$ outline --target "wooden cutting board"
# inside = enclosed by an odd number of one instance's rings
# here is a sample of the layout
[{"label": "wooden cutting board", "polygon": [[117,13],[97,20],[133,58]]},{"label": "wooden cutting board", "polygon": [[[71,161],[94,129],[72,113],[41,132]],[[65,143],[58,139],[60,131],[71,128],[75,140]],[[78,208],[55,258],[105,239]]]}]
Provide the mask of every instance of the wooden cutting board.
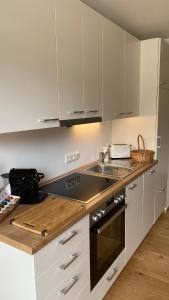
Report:
[{"label": "wooden cutting board", "polygon": [[58,230],[62,230],[63,225],[65,229],[65,224],[69,222],[72,218],[77,218],[82,215],[82,212],[86,209],[82,204],[68,200],[63,199],[55,197],[50,197],[42,203],[35,206],[23,213],[22,213],[11,220],[12,224],[26,230],[36,233],[40,235],[47,236],[52,233]]}]

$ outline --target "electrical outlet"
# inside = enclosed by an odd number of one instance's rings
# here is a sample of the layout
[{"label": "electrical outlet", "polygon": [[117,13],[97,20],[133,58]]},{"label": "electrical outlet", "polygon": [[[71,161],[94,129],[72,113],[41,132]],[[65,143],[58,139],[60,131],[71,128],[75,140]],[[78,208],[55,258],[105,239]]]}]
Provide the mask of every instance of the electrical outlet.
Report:
[{"label": "electrical outlet", "polygon": [[80,153],[78,152],[71,152],[73,153],[69,153],[65,155],[65,163],[68,164],[75,161],[79,160],[80,156]]}]

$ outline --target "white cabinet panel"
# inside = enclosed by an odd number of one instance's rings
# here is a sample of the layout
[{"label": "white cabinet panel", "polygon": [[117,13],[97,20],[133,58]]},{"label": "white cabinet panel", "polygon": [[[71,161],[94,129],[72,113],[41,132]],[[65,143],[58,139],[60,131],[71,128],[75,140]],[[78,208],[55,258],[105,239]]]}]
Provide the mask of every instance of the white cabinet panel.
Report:
[{"label": "white cabinet panel", "polygon": [[[57,86],[56,54],[55,25],[55,1],[35,0],[36,1],[16,0],[17,1],[2,0],[0,4],[0,66],[0,102],[1,106],[0,115],[0,132],[8,132],[58,126],[58,120],[54,120],[59,117],[57,97]],[[42,123],[38,121],[45,119],[55,119],[52,121]]]},{"label": "white cabinet panel", "polygon": [[[126,214],[126,262],[128,261],[135,251],[139,245],[142,239],[142,232],[141,228],[142,224],[142,209],[143,189],[143,176],[141,176],[126,187],[126,201],[127,205]],[[153,211],[153,206],[152,209]]]},{"label": "white cabinet panel", "polygon": [[144,174],[144,179],[143,198],[143,216],[142,221],[143,239],[147,233],[148,233],[152,226],[154,221],[154,205],[155,193],[156,175],[156,169],[155,167],[151,169]]},{"label": "white cabinet panel", "polygon": [[102,30],[103,38],[103,93],[103,120],[109,120],[120,116],[120,113],[123,113],[123,95],[124,73],[124,30],[117,26],[107,19],[103,18],[103,26]]},{"label": "white cabinet panel", "polygon": [[102,51],[101,36],[101,15],[100,15],[92,9],[86,5],[82,3],[83,13],[83,31],[82,35],[83,39],[83,74],[84,96],[84,106],[86,114],[86,117],[101,116],[101,100],[102,102],[101,93],[102,89],[101,88],[101,82],[102,78],[101,69],[102,58],[101,55]]},{"label": "white cabinet panel", "polygon": [[124,69],[124,105],[123,109],[125,114],[125,117],[129,116],[136,116],[139,114],[139,110],[140,88],[140,41],[129,33],[125,32],[125,48]]},{"label": "white cabinet panel", "polygon": [[156,39],[151,39],[143,41],[141,41],[141,58],[140,79],[140,115],[142,116],[155,115],[158,113],[157,110],[158,95],[159,81],[159,70],[160,62],[159,64],[160,54],[160,48],[161,40],[158,38],[154,38]]},{"label": "white cabinet panel", "polygon": [[78,118],[83,116],[84,107],[83,104],[82,79],[82,8],[81,1],[73,0],[70,1],[66,0],[56,0],[56,24],[57,46],[58,73],[59,97],[60,119],[65,119]]},{"label": "white cabinet panel", "polygon": [[[36,278],[37,278],[49,269],[49,267],[56,263],[56,262],[60,256],[61,257],[63,254],[68,252],[68,250],[75,246],[88,232],[89,235],[89,216],[86,216],[78,222],[72,226],[58,237],[52,241],[47,245],[36,253],[34,257],[35,265],[35,272]],[[61,242],[64,241],[66,242]]]},{"label": "white cabinet panel", "polygon": [[45,299],[51,292],[53,290],[79,265],[82,262],[86,256],[89,257],[89,234],[87,234],[81,241],[67,252],[68,253],[63,252],[62,255],[44,274],[37,279],[36,284],[36,288],[37,300]]},{"label": "white cabinet panel", "polygon": [[75,299],[76,295],[81,291],[88,281],[90,277],[90,272],[89,257],[88,257],[76,268],[75,268],[71,274],[45,299],[48,300],[63,300],[61,299],[70,300]]}]

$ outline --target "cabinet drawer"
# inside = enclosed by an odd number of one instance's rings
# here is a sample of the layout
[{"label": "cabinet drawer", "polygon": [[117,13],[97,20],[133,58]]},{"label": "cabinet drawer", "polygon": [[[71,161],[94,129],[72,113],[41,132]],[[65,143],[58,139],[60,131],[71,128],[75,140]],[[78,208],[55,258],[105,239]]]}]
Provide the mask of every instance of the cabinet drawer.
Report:
[{"label": "cabinet drawer", "polygon": [[36,253],[34,257],[35,267],[35,275],[36,279],[38,277],[48,270],[51,265],[55,264],[55,263],[63,254],[67,252],[73,247],[83,238],[85,234],[89,232],[89,217],[87,216],[72,226],[66,231],[50,243],[45,247]]},{"label": "cabinet drawer", "polygon": [[62,299],[66,300],[70,300],[75,299],[75,298],[81,289],[82,290],[88,281],[90,277],[89,257],[87,257],[65,280],[45,299],[48,300],[62,300]]},{"label": "cabinet drawer", "polygon": [[123,268],[125,264],[125,249],[119,256],[116,260],[104,275],[98,283],[91,293],[91,300],[101,300],[105,295],[111,287],[114,282],[117,278]]},{"label": "cabinet drawer", "polygon": [[57,260],[57,262],[50,268],[49,268],[47,272],[38,278],[36,282],[37,296],[37,300],[40,300],[46,298],[51,292],[53,290],[70,274],[71,274],[76,267],[88,256],[89,258],[89,235],[87,234],[84,239],[79,242],[76,246],[70,250]]}]

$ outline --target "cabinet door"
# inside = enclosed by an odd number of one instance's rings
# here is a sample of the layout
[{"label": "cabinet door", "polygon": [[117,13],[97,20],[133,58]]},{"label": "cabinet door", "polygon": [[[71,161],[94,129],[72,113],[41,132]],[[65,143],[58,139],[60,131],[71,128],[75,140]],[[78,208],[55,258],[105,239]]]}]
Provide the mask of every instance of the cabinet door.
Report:
[{"label": "cabinet door", "polygon": [[169,46],[165,41],[161,40],[161,48],[160,65],[160,86],[166,89],[169,89]]},{"label": "cabinet door", "polygon": [[152,226],[154,221],[154,203],[155,193],[156,175],[156,169],[154,168],[145,173],[144,176],[144,182],[143,187],[144,185],[143,192],[143,214],[142,223],[143,237],[145,237],[147,233],[148,233]]},{"label": "cabinet door", "polygon": [[146,41],[141,41],[141,58],[140,79],[140,115],[145,116],[156,115],[157,113],[157,103],[159,86],[158,84],[159,80],[159,76],[160,54],[160,39],[158,38],[153,38],[155,39],[144,40]]},{"label": "cabinet door", "polygon": [[84,102],[86,117],[101,116],[101,106],[102,96],[101,92],[102,92],[101,86],[102,78],[101,67],[102,59],[101,55],[102,51],[101,36],[101,16],[91,8],[84,4],[82,4],[83,12],[83,72],[84,94]]},{"label": "cabinet door", "polygon": [[[57,126],[59,121],[55,120],[59,117],[57,98],[57,91],[56,52],[55,23],[55,0],[48,1],[42,0],[15,0],[17,1],[2,0],[0,3],[0,77],[0,101],[1,105],[0,116],[0,132],[8,132],[26,130],[45,127]],[[44,119],[55,119],[48,122],[39,122]]]},{"label": "cabinet door", "polygon": [[127,205],[126,214],[126,261],[128,261],[135,251],[140,243],[142,239],[142,232],[141,228],[142,222],[142,206],[143,186],[143,175],[136,180],[130,184],[126,187],[126,201]]},{"label": "cabinet door", "polygon": [[139,113],[139,105],[140,83],[140,41],[129,33],[125,32],[125,43],[124,74],[124,112],[126,117],[129,116],[137,116]]},{"label": "cabinet door", "polygon": [[81,1],[75,0],[67,1],[69,0],[56,0],[56,23],[57,45],[58,72],[59,93],[59,97],[60,119],[72,119],[76,118],[83,117],[84,111],[83,99],[82,94],[82,10]]},{"label": "cabinet door", "polygon": [[123,73],[124,65],[124,31],[120,28],[107,19],[103,17],[103,30],[102,28],[103,34],[103,119],[108,120],[119,117],[122,113],[123,116],[123,95],[124,71]]}]

